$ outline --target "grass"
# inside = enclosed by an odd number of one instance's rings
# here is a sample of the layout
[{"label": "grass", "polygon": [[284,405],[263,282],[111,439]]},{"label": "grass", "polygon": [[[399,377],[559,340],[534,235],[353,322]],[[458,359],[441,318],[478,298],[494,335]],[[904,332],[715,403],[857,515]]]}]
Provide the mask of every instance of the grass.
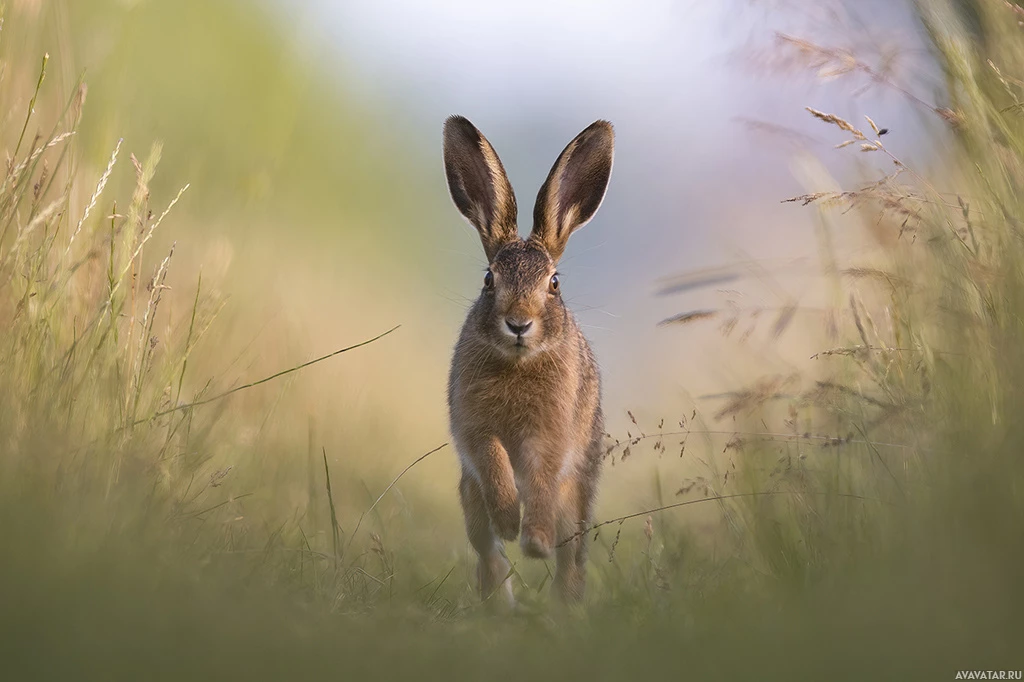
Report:
[{"label": "grass", "polygon": [[[1024,332],[1024,246],[1020,225],[1024,156],[1024,54],[1013,6],[978,0],[966,28],[955,5],[922,2],[917,9],[945,78],[946,103],[932,104],[899,85],[937,121],[937,139],[950,146],[941,170],[917,171],[892,154],[878,126],[811,109],[807,123],[835,133],[838,154],[873,155],[880,175],[851,190],[813,189],[798,201],[819,212],[825,234],[837,208],[886,227],[875,262],[844,264],[823,238],[823,265],[835,301],[820,329],[805,328],[822,340],[818,358],[800,375],[759,377],[727,396],[714,415],[692,414],[648,426],[630,414],[630,432],[608,440],[607,469],[650,456],[695,458],[701,471],[666,498],[656,480],[657,505],[615,518],[602,517],[594,527],[588,604],[564,614],[549,602],[550,566],[513,559],[522,612],[497,618],[473,598],[471,558],[458,525],[440,522],[430,502],[402,489],[419,462],[445,454],[431,442],[378,484],[362,489],[345,454],[329,451],[312,419],[303,437],[257,442],[257,451],[279,446],[287,458],[241,457],[261,420],[274,419],[279,384],[315,362],[353,362],[387,342],[361,336],[336,352],[240,381],[199,372],[234,353],[208,340],[225,301],[189,272],[189,287],[167,288],[177,247],[155,250],[155,236],[174,228],[185,181],[157,190],[162,146],[137,157],[117,141],[94,174],[77,153],[86,90],[75,86],[63,104],[54,104],[48,60],[7,55],[0,101],[10,107],[0,137],[9,154],[0,188],[0,503],[0,656],[9,679],[94,679],[488,677],[942,679],[963,670],[1019,670],[1024,548],[1024,466],[1020,457]],[[113,173],[129,165],[135,183],[114,197]],[[718,312],[681,314],[672,324],[699,324]],[[786,308],[774,319],[772,335],[797,322]],[[373,453],[375,444],[358,440],[342,447]],[[802,53],[835,58],[789,38]]]}]

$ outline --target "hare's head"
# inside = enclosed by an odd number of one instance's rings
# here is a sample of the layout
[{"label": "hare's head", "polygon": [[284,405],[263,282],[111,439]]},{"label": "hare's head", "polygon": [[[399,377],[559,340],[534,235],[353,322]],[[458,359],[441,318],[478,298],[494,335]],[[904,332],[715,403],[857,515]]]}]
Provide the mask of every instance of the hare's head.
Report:
[{"label": "hare's head", "polygon": [[475,310],[481,336],[509,357],[524,357],[557,344],[562,339],[567,313],[562,301],[557,265],[571,234],[593,218],[604,197],[611,173],[613,156],[613,129],[608,121],[596,121],[574,138],[562,151],[539,192],[534,210],[534,226],[527,240],[518,236],[516,199],[499,158],[486,138],[465,117],[451,116],[444,125],[444,162],[449,190],[457,209],[479,233],[489,265]]}]

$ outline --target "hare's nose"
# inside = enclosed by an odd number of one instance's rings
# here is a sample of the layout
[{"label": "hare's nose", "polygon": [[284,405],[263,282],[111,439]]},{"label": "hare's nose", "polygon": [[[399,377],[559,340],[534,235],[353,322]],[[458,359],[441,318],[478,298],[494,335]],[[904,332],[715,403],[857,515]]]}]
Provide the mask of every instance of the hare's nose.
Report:
[{"label": "hare's nose", "polygon": [[531,320],[525,322],[521,322],[512,319],[506,318],[505,322],[510,331],[517,336],[522,336],[532,327],[533,321]]}]

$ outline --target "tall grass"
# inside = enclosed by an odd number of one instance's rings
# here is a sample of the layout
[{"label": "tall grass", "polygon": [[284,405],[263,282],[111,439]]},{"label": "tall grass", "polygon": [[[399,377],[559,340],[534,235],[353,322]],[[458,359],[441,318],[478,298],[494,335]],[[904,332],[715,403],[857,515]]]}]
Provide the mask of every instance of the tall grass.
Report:
[{"label": "tall grass", "polygon": [[[40,91],[48,85],[46,57],[13,137],[4,129],[4,141],[10,144],[0,192],[0,315],[5,332],[0,355],[0,427],[4,444],[3,469],[4,508],[33,518],[36,513],[58,515],[51,527],[74,546],[92,546],[129,528],[140,535],[181,501],[186,484],[197,474],[203,458],[196,449],[215,419],[196,426],[187,410],[156,421],[148,417],[181,399],[182,379],[189,355],[208,327],[213,314],[197,287],[184,329],[166,314],[167,276],[175,251],[149,255],[146,247],[185,190],[157,205],[149,189],[160,158],[160,146],[155,144],[141,162],[117,143],[105,168],[83,194],[89,173],[77,167],[73,144],[87,95],[84,85],[75,89],[65,107],[47,121],[35,108]],[[137,181],[133,194],[119,205],[104,193],[117,164],[131,163]],[[6,78],[4,101],[24,104],[25,100],[9,88],[13,78]]]},{"label": "tall grass", "polygon": [[[189,194],[150,192],[162,151],[156,144],[140,159],[118,142],[105,166],[92,170],[78,164],[75,146],[86,90],[76,87],[63,107],[36,110],[37,96],[48,87],[46,59],[31,78],[6,78],[0,100],[14,108],[0,135],[8,153],[0,194],[0,542],[0,664],[12,679],[139,679],[349,677],[539,677],[954,678],[958,670],[1019,670],[1024,548],[1024,471],[1019,414],[1024,374],[1024,251],[1022,219],[1024,55],[1015,7],[988,0],[976,3],[973,28],[964,28],[953,4],[922,2],[917,9],[945,78],[945,102],[915,101],[937,120],[936,142],[950,147],[938,172],[919,171],[893,154],[876,123],[811,110],[807,126],[830,127],[842,154],[868,154],[878,161],[879,177],[849,191],[812,191],[798,201],[819,210],[826,230],[832,211],[854,207],[872,227],[883,217],[882,256],[870,263],[846,263],[823,241],[824,269],[835,296],[834,324],[806,331],[823,339],[817,358],[802,375],[759,378],[711,414],[641,425],[608,442],[608,467],[654,455],[695,457],[705,470],[655,507],[595,524],[588,604],[567,614],[549,604],[550,566],[513,560],[521,611],[503,619],[490,617],[472,597],[472,564],[461,535],[427,528],[412,501],[386,516],[380,500],[400,494],[405,471],[367,496],[361,516],[342,512],[338,475],[311,424],[308,439],[285,444],[294,480],[283,481],[227,455],[245,447],[246,419],[228,394],[272,383],[256,379],[232,388],[188,377],[223,301],[205,292],[198,272],[188,291],[166,287],[175,249],[153,253],[151,235],[174,226],[174,204]],[[124,167],[135,176],[130,197],[108,196],[110,177]],[[294,488],[303,479],[306,494],[280,503]]]},{"label": "tall grass", "polygon": [[[148,253],[151,238],[173,220],[172,211],[189,185],[157,205],[150,188],[161,157],[161,144],[154,144],[141,161],[118,141],[99,177],[82,192],[91,172],[76,166],[73,144],[87,95],[83,84],[49,122],[35,108],[47,81],[47,54],[27,98],[5,91],[5,101],[24,103],[23,118],[3,136],[11,144],[0,190],[0,313],[5,332],[0,355],[0,431],[3,441],[2,475],[4,531],[14,534],[10,544],[49,547],[69,571],[86,552],[126,553],[190,574],[216,557],[229,564],[233,555],[263,554],[261,561],[245,562],[263,577],[314,564],[300,579],[302,588],[315,593],[320,586],[320,564],[330,564],[320,537],[304,538],[302,520],[265,533],[258,520],[248,520],[236,503],[254,493],[233,493],[225,482],[234,465],[221,452],[241,435],[237,421],[224,426],[220,418],[229,396],[262,385],[377,340],[389,332],[251,382],[220,390],[215,376],[189,394],[189,359],[208,333],[222,302],[203,291],[201,275],[196,277],[194,292],[172,292],[167,282],[175,251],[174,242],[166,253]],[[134,191],[121,204],[105,192],[119,165],[129,164],[135,179]],[[267,561],[277,550],[297,553],[298,560]],[[286,529],[291,546],[275,548]],[[307,529],[317,530],[313,513],[304,518]],[[177,316],[167,309],[173,298],[179,299]],[[45,557],[34,552],[24,557],[30,564]],[[322,492],[312,490],[311,499],[322,503]],[[357,565],[366,580],[380,580]],[[350,597],[355,588],[331,597]],[[342,553],[334,542],[334,563]]]}]

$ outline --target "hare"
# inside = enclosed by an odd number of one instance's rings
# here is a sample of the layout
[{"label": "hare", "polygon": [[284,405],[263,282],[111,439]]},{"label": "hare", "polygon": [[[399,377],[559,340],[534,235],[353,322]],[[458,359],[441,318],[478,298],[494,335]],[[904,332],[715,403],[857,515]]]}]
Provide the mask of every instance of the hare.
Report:
[{"label": "hare", "polygon": [[548,558],[557,553],[555,588],[565,602],[577,602],[584,593],[588,527],[600,469],[603,426],[599,369],[586,339],[564,303],[556,267],[571,234],[592,219],[606,194],[613,163],[613,127],[599,119],[576,136],[562,151],[539,192],[534,210],[534,226],[527,240],[517,232],[517,208],[513,190],[495,150],[475,126],[462,116],[451,116],[444,124],[443,155],[449,193],[462,216],[478,231],[489,264],[480,294],[470,310],[455,348],[449,376],[448,397],[451,432],[463,468],[459,489],[469,540],[479,556],[479,590],[483,600],[498,592],[497,599],[514,605],[503,542],[520,536],[520,510],[522,505],[521,549],[529,557]]}]

